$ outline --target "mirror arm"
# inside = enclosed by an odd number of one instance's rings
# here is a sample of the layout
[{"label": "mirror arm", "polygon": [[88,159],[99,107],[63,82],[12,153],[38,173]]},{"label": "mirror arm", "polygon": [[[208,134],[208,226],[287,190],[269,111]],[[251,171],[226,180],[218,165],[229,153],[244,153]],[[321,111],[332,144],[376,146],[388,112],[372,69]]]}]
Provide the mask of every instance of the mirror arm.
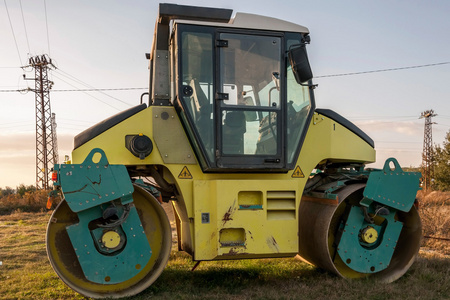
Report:
[{"label": "mirror arm", "polygon": [[309,84],[297,83],[301,85],[301,86],[305,86],[311,88],[309,89],[314,89],[319,86],[317,85],[319,84]]}]

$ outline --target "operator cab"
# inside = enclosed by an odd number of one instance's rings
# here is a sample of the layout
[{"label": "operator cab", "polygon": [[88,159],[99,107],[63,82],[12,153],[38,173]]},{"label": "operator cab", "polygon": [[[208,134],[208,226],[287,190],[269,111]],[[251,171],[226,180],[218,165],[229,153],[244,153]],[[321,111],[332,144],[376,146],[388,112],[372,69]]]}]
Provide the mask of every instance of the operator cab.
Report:
[{"label": "operator cab", "polygon": [[172,103],[177,109],[204,172],[252,172],[265,171],[284,172],[294,169],[299,152],[314,110],[313,93],[310,80],[312,76],[306,54],[305,45],[309,40],[308,31],[305,27],[268,17],[237,13],[227,24],[220,23],[179,20],[174,21],[170,47],[171,69]]}]

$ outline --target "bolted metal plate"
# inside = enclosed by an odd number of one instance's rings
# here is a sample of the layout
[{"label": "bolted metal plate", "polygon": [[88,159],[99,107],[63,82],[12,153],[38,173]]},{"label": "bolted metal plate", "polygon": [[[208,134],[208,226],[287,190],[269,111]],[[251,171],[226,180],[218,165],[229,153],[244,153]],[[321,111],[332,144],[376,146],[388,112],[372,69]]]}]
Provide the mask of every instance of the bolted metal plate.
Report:
[{"label": "bolted metal plate", "polygon": [[[383,231],[381,226],[372,225],[365,222],[363,213],[361,212],[361,208],[357,206],[352,206],[344,227],[343,233],[338,245],[338,252],[344,263],[353,270],[362,273],[375,273],[386,269],[389,265],[402,229],[404,224],[394,219],[395,211],[391,211],[389,215],[384,216],[387,222]],[[369,225],[371,225],[374,229],[378,227],[378,241],[371,247],[364,247],[360,241],[360,231]]]},{"label": "bolted metal plate", "polygon": [[93,220],[101,218],[103,209],[99,206],[78,213],[79,223],[66,227],[67,231],[81,267],[85,276],[89,281],[102,284],[114,284],[123,282],[135,276],[146,266],[152,255],[152,251],[149,244],[147,237],[144,231],[136,209],[133,204],[126,220],[122,223],[121,228],[127,239],[125,245],[122,250],[105,255],[99,252],[96,247],[96,242],[92,239],[97,235],[92,235],[89,229],[89,223]]},{"label": "bolted metal plate", "polygon": [[[364,197],[370,199],[379,203],[396,209],[404,212],[408,212],[414,203],[417,191],[419,189],[421,173],[419,172],[404,172],[394,158],[391,158],[386,161],[383,169],[374,171],[370,173],[367,185],[364,191]],[[391,162],[396,167],[392,171],[389,165]]]},{"label": "bolted metal plate", "polygon": [[[122,197],[122,203],[132,200],[131,195],[134,190],[125,165],[110,165],[103,150],[96,148],[91,151],[82,164],[71,164],[55,165],[55,170],[59,170],[59,180],[64,197],[72,211],[79,212]],[[97,164],[93,160],[96,154],[101,156]]]},{"label": "bolted metal plate", "polygon": [[155,107],[153,109],[153,134],[154,140],[164,162],[168,164],[196,164],[196,159],[177,114],[173,107]]}]

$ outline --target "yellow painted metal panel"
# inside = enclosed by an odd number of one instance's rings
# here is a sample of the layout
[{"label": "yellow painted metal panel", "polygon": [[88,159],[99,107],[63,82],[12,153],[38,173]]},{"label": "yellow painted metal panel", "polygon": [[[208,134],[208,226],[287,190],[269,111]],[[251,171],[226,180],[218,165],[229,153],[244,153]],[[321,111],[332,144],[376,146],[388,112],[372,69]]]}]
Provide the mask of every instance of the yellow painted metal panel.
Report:
[{"label": "yellow painted metal panel", "polygon": [[[251,180],[251,175],[247,175],[249,179],[245,180],[194,180],[194,204],[195,210],[194,214],[195,224],[195,260],[207,260],[231,257],[238,258],[240,254],[246,257],[275,254],[280,256],[295,255],[298,248],[296,215],[299,202],[298,190],[299,186],[294,180]],[[281,192],[285,191],[293,196],[293,204],[288,210],[291,218],[270,218],[267,214],[267,194]],[[239,209],[239,194],[243,191],[262,191],[262,209]],[[243,229],[245,233],[245,245],[225,245],[218,240],[218,235],[224,229]],[[206,224],[202,222],[201,214],[210,213],[210,223]]]},{"label": "yellow painted metal panel", "polygon": [[[177,212],[185,218],[184,226],[189,225],[189,229],[185,228],[181,230],[184,244],[192,247],[195,260],[207,260],[229,258],[295,255],[298,249],[298,208],[303,188],[312,169],[321,161],[334,161],[373,162],[375,158],[375,150],[355,134],[329,118],[316,114],[312,120],[296,165],[304,172],[305,178],[293,176],[295,169],[284,174],[203,173],[198,164],[192,164],[190,160],[180,163],[164,160],[158,147],[154,147],[153,152],[142,161],[133,155],[125,148],[125,135],[142,133],[148,136],[154,141],[153,120],[157,109],[159,114],[164,111],[175,117],[174,107],[164,109],[149,107],[115,126],[73,151],[72,156],[74,163],[81,163],[93,148],[100,148],[104,150],[110,163],[145,168],[155,165],[165,165],[163,177],[169,182],[175,184],[180,194],[176,206]],[[220,244],[220,232],[224,229],[239,229],[230,233],[242,232],[239,228],[244,230],[244,245],[226,246]],[[192,148],[187,144],[183,144],[181,152],[192,153]],[[177,122],[180,128],[179,118],[171,118],[171,122]],[[178,176],[183,173],[190,176]]]},{"label": "yellow painted metal panel", "polygon": [[152,111],[152,107],[149,107],[125,120],[97,136],[76,149],[72,153],[72,160],[74,164],[82,163],[93,148],[101,148],[105,153],[108,159],[109,163],[114,164],[132,165],[155,164],[162,164],[163,162],[158,151],[153,150],[151,154],[143,160],[141,160],[133,155],[125,146],[125,136],[133,134],[143,134],[147,136],[153,141],[153,126],[151,121]]},{"label": "yellow painted metal panel", "polygon": [[303,145],[297,163],[307,175],[319,162],[327,160],[331,162],[349,162],[366,163],[375,162],[375,151],[370,145],[348,129],[331,119],[322,115],[315,113],[310,125]]},{"label": "yellow painted metal panel", "polygon": [[175,109],[172,107],[162,106],[164,107],[153,107],[153,115],[152,113],[154,127],[153,134],[156,146],[157,146],[163,160],[167,164],[171,164],[175,163],[182,164],[196,164],[196,161],[194,153],[191,148],[188,140],[176,113]]}]

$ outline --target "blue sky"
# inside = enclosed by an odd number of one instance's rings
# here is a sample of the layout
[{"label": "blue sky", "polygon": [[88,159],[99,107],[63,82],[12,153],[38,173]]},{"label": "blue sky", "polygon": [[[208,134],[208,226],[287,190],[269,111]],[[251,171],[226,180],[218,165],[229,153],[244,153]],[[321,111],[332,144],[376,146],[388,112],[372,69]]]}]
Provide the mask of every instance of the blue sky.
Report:
[{"label": "blue sky", "polygon": [[[433,142],[441,144],[450,126],[450,64],[421,68],[347,76],[327,77],[322,76],[450,62],[450,38],[448,34],[450,30],[450,1],[264,1],[193,1],[164,1],[170,3],[228,8],[237,11],[271,16],[306,26],[311,32],[311,44],[308,49],[315,79],[319,86],[315,91],[317,107],[333,109],[359,126],[375,140],[378,161],[372,167],[380,167],[387,157],[396,157],[402,166],[420,166],[424,123],[419,117],[422,111],[434,109],[438,116],[434,118]],[[158,5],[157,1],[91,1],[45,0],[21,0],[5,0],[17,43],[16,47],[4,0],[0,4],[0,91],[33,87],[34,82],[22,80],[23,71],[19,67],[26,64],[29,55],[50,54],[58,68],[49,75],[55,83],[51,94],[52,112],[56,113],[60,157],[70,154],[74,135],[115,113],[139,103],[139,97],[145,90],[94,92],[60,92],[56,90],[94,88],[146,88],[148,84],[148,62],[143,54],[150,51]],[[0,92],[0,187],[35,183],[35,111],[34,94]],[[27,77],[32,77],[33,73],[26,72]]]}]

